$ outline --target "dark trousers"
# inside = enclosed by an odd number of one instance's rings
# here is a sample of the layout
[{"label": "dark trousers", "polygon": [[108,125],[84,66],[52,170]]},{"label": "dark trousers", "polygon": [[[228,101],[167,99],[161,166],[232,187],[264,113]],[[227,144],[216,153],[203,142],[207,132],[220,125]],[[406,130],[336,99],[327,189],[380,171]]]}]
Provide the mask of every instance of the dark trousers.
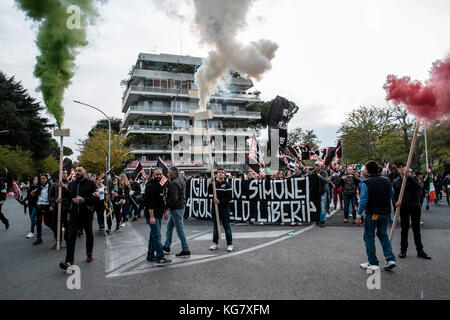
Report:
[{"label": "dark trousers", "polygon": [[411,218],[411,225],[414,237],[414,241],[416,246],[417,251],[423,250],[423,246],[421,240],[420,227],[421,211],[420,207],[407,207],[402,206],[400,209],[401,239],[401,251],[406,252],[408,245],[408,235],[410,220]]},{"label": "dark trousers", "polygon": [[94,237],[92,228],[93,222],[93,212],[87,212],[89,213],[74,214],[70,214],[69,221],[69,240],[67,245],[67,249],[66,262],[73,264],[74,262],[75,247],[77,238],[77,234],[80,229],[84,229],[86,236],[86,253],[89,254],[93,252]]},{"label": "dark trousers", "polygon": [[142,200],[139,204],[139,206],[137,216],[138,217],[140,218],[142,210],[146,209],[145,208],[145,206]]},{"label": "dark trousers", "polygon": [[[67,220],[68,214],[68,208],[62,205],[61,210],[61,217],[60,232],[61,238],[68,242],[68,230],[69,232],[68,223],[68,218]],[[51,212],[52,216],[52,220],[53,220],[52,224],[55,236],[55,240],[57,236],[56,232],[57,230],[58,211],[57,207]],[[64,227],[65,233],[64,231],[64,235],[61,228]]]},{"label": "dark trousers", "polygon": [[96,203],[95,206],[95,211],[97,216],[97,220],[99,228],[104,228],[105,222],[104,223],[105,217],[104,219],[105,205],[103,200],[101,201]]},{"label": "dark trousers", "polygon": [[2,223],[6,225],[7,225],[8,221],[8,220],[4,215],[2,212],[2,206],[0,203],[0,221],[4,222]]},{"label": "dark trousers", "polygon": [[[221,221],[225,231],[226,241],[227,241],[227,245],[232,245],[232,232],[230,222],[230,212],[229,208],[223,209],[224,208],[219,208],[219,220]],[[213,242],[217,244],[218,244],[218,232],[216,219],[215,206],[213,205],[212,215],[213,227]]]},{"label": "dark trousers", "polygon": [[54,225],[54,221],[53,216],[49,209],[49,205],[43,206],[38,206],[40,205],[36,206],[36,218],[37,234],[37,238],[41,238],[42,236],[42,218],[44,218],[44,222],[47,227],[48,227],[52,230],[54,234],[54,238],[56,239],[56,226]]},{"label": "dark trousers", "polygon": [[[113,208],[114,212],[113,213],[115,217],[116,221],[116,228],[118,228],[121,222],[122,218],[121,209],[122,211],[122,206],[120,203],[119,205],[113,204]],[[108,229],[111,229],[112,225],[111,216],[109,216],[109,218],[107,222],[108,224]]]}]

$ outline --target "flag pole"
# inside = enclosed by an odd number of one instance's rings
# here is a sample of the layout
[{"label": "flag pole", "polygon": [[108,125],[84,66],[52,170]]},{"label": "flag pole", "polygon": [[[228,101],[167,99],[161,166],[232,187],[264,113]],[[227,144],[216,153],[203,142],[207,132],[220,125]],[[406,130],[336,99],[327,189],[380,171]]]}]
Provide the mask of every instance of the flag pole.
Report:
[{"label": "flag pole", "polygon": [[210,167],[211,179],[211,183],[213,191],[213,195],[214,199],[213,200],[214,205],[216,214],[216,220],[218,235],[218,244],[221,239],[221,232],[219,214],[218,206],[214,200],[217,196],[214,171],[212,153],[212,148],[210,138],[209,125],[208,120],[213,118],[212,115],[212,110],[204,110],[195,112],[195,109],[190,109],[194,111],[194,121],[200,121],[205,120],[206,124],[206,131],[208,146],[209,159]]},{"label": "flag pole", "polygon": [[[400,207],[403,199],[404,191],[406,184],[407,178],[403,177],[400,191],[399,196],[397,203],[400,203],[400,206],[396,206],[394,218],[389,238],[392,243],[393,235],[397,222],[400,212]],[[406,169],[405,173],[408,172],[411,164],[412,158],[414,151],[417,137],[420,124],[420,119],[418,119],[415,124],[414,135],[412,140],[408,158],[407,160]]]},{"label": "flag pole", "polygon": [[[54,131],[54,135],[60,137],[60,149],[59,170],[59,174],[58,193],[58,198],[61,199],[62,197],[62,189],[60,185],[59,185],[62,181],[63,163],[63,137],[66,136],[70,136],[70,130],[68,129],[55,129]],[[57,214],[57,239],[56,250],[60,251],[61,233],[61,217],[62,203],[60,202],[58,203]]]}]

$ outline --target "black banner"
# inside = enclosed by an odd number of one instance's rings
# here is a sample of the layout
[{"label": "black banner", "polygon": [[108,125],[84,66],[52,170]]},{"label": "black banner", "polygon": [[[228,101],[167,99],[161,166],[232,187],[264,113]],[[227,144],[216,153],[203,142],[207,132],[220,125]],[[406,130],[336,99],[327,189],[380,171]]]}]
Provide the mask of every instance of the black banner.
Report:
[{"label": "black banner", "polygon": [[[232,188],[232,200],[230,203],[231,221],[248,221],[270,223],[313,222],[318,220],[320,209],[320,200],[318,182],[318,178],[314,176],[309,177],[282,179],[249,180],[233,179],[229,181]],[[208,188],[210,180],[202,178],[192,178],[187,182],[186,189],[187,191],[186,216],[200,218],[211,218],[211,213],[212,195],[208,195]]]},{"label": "black banner", "polygon": [[268,149],[270,153],[271,145],[271,129],[279,129],[279,143],[276,144],[279,145],[284,149],[286,148],[287,142],[288,133],[287,129],[287,125],[289,121],[289,101],[282,97],[276,96],[271,105],[269,116],[268,126],[269,128],[268,132],[269,138],[267,151]]}]

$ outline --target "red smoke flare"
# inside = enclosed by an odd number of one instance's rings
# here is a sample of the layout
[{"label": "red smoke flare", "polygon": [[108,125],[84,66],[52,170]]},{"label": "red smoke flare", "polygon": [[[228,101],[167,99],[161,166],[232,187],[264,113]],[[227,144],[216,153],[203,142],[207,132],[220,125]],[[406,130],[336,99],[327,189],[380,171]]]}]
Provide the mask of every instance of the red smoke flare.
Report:
[{"label": "red smoke flare", "polygon": [[431,121],[449,117],[450,115],[450,57],[443,62],[439,60],[434,63],[430,72],[431,76],[424,86],[420,81],[411,81],[410,77],[399,78],[394,75],[389,75],[386,82],[383,87],[387,93],[386,100],[392,100],[397,104],[403,103],[408,111],[420,118],[424,118]]}]

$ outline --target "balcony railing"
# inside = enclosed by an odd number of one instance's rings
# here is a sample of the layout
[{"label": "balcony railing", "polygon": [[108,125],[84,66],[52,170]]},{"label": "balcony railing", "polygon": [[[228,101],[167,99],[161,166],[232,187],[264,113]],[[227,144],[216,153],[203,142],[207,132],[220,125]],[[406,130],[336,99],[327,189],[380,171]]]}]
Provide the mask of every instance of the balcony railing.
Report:
[{"label": "balcony railing", "polygon": [[141,144],[137,144],[135,145],[131,145],[130,147],[135,149],[136,150],[161,150],[165,151],[168,150],[172,150],[172,146],[170,145],[151,145]]},{"label": "balcony railing", "polygon": [[[157,131],[167,133],[172,133],[172,127],[168,126],[162,126],[140,125],[129,125],[127,132],[134,131]],[[260,129],[246,128],[210,128],[210,133],[213,134],[223,133],[224,134],[228,132],[238,134],[246,133],[251,135],[253,133],[254,129],[258,135],[260,133]],[[190,130],[187,128],[175,127],[173,131],[181,131],[186,132]],[[189,127],[192,128],[194,127]],[[203,129],[205,128],[200,128]]]},{"label": "balcony railing", "polygon": [[[213,115],[229,115],[249,117],[258,117],[262,114],[259,112],[246,111],[238,110],[240,111],[224,110],[213,110]],[[165,113],[171,113],[171,109],[168,107],[145,106],[144,106],[131,106],[129,110],[130,111],[156,112]],[[188,109],[184,108],[180,110],[179,108],[174,108],[174,113],[179,113],[188,114]]]},{"label": "balcony railing", "polygon": [[[179,90],[180,89],[174,88],[166,88],[156,87],[136,86],[130,86],[128,90],[131,91],[138,91],[149,92],[164,93],[177,94]],[[188,94],[188,90],[186,89],[181,89],[180,94]]]}]

